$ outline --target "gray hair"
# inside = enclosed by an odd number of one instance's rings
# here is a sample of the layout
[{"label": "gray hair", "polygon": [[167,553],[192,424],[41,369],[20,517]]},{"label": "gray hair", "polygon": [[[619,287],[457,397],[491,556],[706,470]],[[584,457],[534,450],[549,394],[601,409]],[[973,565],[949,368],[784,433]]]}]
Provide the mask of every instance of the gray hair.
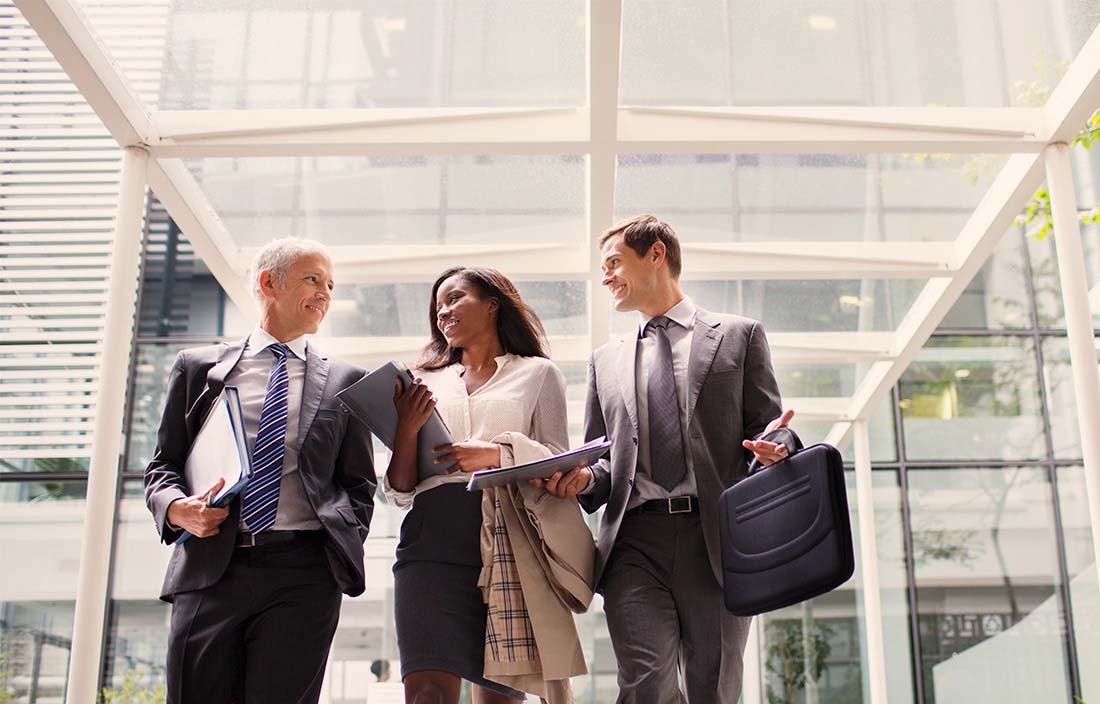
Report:
[{"label": "gray hair", "polygon": [[254,297],[262,303],[263,298],[260,287],[259,276],[262,271],[269,270],[281,286],[285,286],[287,271],[300,256],[311,254],[322,254],[331,261],[332,257],[326,247],[316,240],[296,237],[285,237],[268,242],[256,255],[250,269],[251,288]]}]

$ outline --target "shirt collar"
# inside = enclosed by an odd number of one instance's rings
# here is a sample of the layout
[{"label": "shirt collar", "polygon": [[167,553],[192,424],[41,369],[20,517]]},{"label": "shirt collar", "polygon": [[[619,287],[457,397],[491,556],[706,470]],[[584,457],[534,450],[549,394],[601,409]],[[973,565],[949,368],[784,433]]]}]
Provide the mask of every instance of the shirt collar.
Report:
[{"label": "shirt collar", "polygon": [[[497,365],[497,370],[498,372],[506,366],[511,360],[515,358],[514,354],[506,352],[502,355],[494,358]],[[465,370],[464,366],[460,361],[454,363],[452,366],[459,377],[464,376]]]},{"label": "shirt collar", "polygon": [[[256,327],[250,335],[246,344],[245,355],[253,357],[262,353],[271,345],[279,342],[274,337],[260,327]],[[304,335],[284,343],[296,357],[306,362],[307,346],[307,341]]]},{"label": "shirt collar", "polygon": [[[673,322],[684,328],[689,330],[693,328],[695,319],[697,314],[697,307],[689,297],[685,296],[675,305],[663,314]],[[638,332],[639,338],[644,337],[646,326],[653,316],[648,316],[643,313],[639,312],[639,323]]]}]

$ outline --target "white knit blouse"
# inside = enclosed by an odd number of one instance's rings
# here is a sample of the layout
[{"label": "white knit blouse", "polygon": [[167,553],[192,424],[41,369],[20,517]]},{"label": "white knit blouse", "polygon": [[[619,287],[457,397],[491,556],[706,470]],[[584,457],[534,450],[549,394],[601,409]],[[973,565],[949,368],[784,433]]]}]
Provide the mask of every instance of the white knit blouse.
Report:
[{"label": "white knit blouse", "polygon": [[[430,389],[437,400],[437,409],[456,442],[468,439],[490,441],[503,433],[519,434],[546,448],[552,455],[568,449],[568,429],[564,375],[550,360],[539,357],[528,357],[506,354],[496,358],[497,370],[489,380],[472,394],[468,394],[463,376],[465,369],[459,362],[436,371],[414,371]],[[398,492],[391,487],[386,475],[382,481],[386,497],[396,506],[406,508],[411,506],[415,495],[446,483],[466,483],[471,475],[462,471],[451,474],[431,477],[417,484],[412,492]],[[509,446],[502,446],[501,466],[510,466],[514,463]]]}]

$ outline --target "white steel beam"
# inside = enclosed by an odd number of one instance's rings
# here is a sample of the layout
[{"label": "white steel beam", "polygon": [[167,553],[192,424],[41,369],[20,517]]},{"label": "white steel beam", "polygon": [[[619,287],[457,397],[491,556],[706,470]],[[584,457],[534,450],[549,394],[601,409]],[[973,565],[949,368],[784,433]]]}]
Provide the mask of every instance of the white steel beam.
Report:
[{"label": "white steel beam", "polygon": [[938,242],[801,241],[789,242],[782,256],[777,256],[777,245],[775,241],[724,243],[683,243],[685,278],[706,279],[717,277],[736,279],[831,279],[922,278],[950,275],[954,268],[952,243]]},{"label": "white steel beam", "polygon": [[[796,249],[780,258],[775,257],[775,245],[762,242],[740,242],[732,243],[683,243],[684,280],[739,279],[754,280],[777,279],[884,279],[945,277],[954,273],[957,263],[952,243],[918,242],[798,242]],[[512,275],[529,280],[565,280],[592,279],[592,256],[585,249],[589,244],[569,240],[556,224],[541,228],[521,228],[511,237],[501,232],[501,244],[336,245],[329,248],[340,263],[340,281],[431,281],[446,266],[474,262],[507,270]],[[246,246],[239,251],[246,262],[259,248]]]},{"label": "white steel beam", "polygon": [[150,118],[141,100],[131,88],[104,46],[91,28],[91,23],[74,0],[15,0],[15,4],[121,147],[143,144],[150,132]]},{"label": "white steel beam", "polygon": [[585,153],[588,149],[589,125],[587,108],[534,108],[524,109],[487,108],[343,109],[159,111],[152,117],[158,136],[148,147],[155,157],[217,157],[400,154],[428,155],[539,154]]},{"label": "white steel beam", "polygon": [[1030,108],[931,108],[810,106],[806,107],[626,107],[619,112],[619,137],[625,151],[649,153],[722,153],[743,152],[794,153],[827,152],[831,153],[916,152],[1038,152],[1045,145],[1042,110]]},{"label": "white steel beam", "polygon": [[[681,108],[599,106],[602,95],[588,108],[439,108],[161,111],[152,116],[157,137],[148,143],[152,154],[158,157],[306,156],[384,154],[539,154],[584,153],[610,136],[618,152],[675,153],[767,152],[771,153],[1038,152],[1044,145],[1044,111],[1038,108],[899,108],[895,107]],[[614,134],[592,132],[591,109],[610,109],[615,118]],[[609,53],[609,47],[597,46],[596,51]]]},{"label": "white steel beam", "polygon": [[617,148],[618,134],[617,121],[621,50],[622,0],[588,0],[587,46],[588,98],[591,143],[586,166],[586,206],[590,276],[589,293],[589,334],[592,350],[609,340],[611,311],[609,297],[601,285],[601,257],[597,246],[599,235],[613,224],[615,186],[618,152]]},{"label": "white steel beam", "polygon": [[[768,333],[773,362],[784,364],[807,363],[823,364],[827,363],[844,364],[860,361],[891,358],[887,345],[893,341],[892,333]],[[426,339],[423,335],[382,337],[329,336],[322,328],[322,334],[313,338],[317,345],[327,353],[340,357],[372,358],[389,356],[400,359],[415,357],[423,347]],[[587,362],[590,351],[587,337],[576,335],[552,335],[549,340],[555,362],[564,363]],[[821,405],[811,401],[820,415],[829,418],[842,416],[845,408],[834,399],[828,399]],[[803,417],[803,409],[799,409],[799,418]],[[806,408],[806,414],[815,409]]]},{"label": "white steel beam", "polygon": [[864,418],[887,393],[908,366],[995,248],[1004,232],[1010,227],[1016,214],[1021,211],[1042,181],[1042,163],[1039,155],[1021,154],[1010,158],[968,220],[956,242],[954,271],[952,278],[933,278],[925,286],[898,327],[894,361],[875,363],[861,382],[852,398],[848,413],[851,418]]},{"label": "white steel beam", "polygon": [[881,603],[872,470],[867,419],[859,419],[853,423],[855,435],[855,474],[858,514],[858,522],[864,622],[871,704],[887,704],[886,667]]},{"label": "white steel beam", "polygon": [[1090,117],[1100,106],[1100,27],[1097,26],[1061,79],[1044,107],[1045,139],[1051,143],[1071,143]]},{"label": "white steel beam", "polygon": [[97,700],[111,562],[111,551],[123,432],[124,411],[131,344],[136,303],[145,198],[147,154],[139,148],[128,148],[123,160],[106,317],[97,390],[92,452],[88,474],[85,517],[82,539],[66,700],[67,704],[94,704]]},{"label": "white steel beam", "polygon": [[247,271],[250,261],[243,256],[192,175],[180,160],[152,160],[148,170],[149,183],[158,198],[216,279],[236,306],[246,315],[258,311],[247,278]]},{"label": "white steel beam", "polygon": [[[580,280],[589,278],[589,257],[579,242],[562,243],[533,237],[529,240],[546,244],[502,243],[498,244],[390,245],[341,245],[328,247],[339,268],[336,275],[338,283],[432,282],[445,268],[460,265],[473,265],[499,268],[516,280]],[[259,248],[247,247],[240,250],[244,261],[250,261]]]},{"label": "white steel beam", "polygon": [[1045,153],[1047,181],[1051,199],[1056,251],[1066,320],[1079,432],[1080,436],[1094,551],[1094,565],[1100,578],[1100,436],[1096,433],[1100,424],[1100,378],[1097,367],[1097,353],[1088,293],[1088,284],[1069,149],[1065,143],[1049,145]]}]

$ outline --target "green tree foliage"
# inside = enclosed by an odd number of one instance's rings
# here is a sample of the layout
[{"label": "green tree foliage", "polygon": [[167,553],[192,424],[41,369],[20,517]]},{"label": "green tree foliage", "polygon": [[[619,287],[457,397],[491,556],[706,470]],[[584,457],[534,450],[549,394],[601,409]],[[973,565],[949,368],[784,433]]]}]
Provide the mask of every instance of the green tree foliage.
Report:
[{"label": "green tree foliage", "polygon": [[163,704],[166,700],[166,688],[163,682],[150,683],[149,672],[143,669],[132,669],[123,674],[120,683],[115,687],[102,689],[100,700],[101,704]]}]

